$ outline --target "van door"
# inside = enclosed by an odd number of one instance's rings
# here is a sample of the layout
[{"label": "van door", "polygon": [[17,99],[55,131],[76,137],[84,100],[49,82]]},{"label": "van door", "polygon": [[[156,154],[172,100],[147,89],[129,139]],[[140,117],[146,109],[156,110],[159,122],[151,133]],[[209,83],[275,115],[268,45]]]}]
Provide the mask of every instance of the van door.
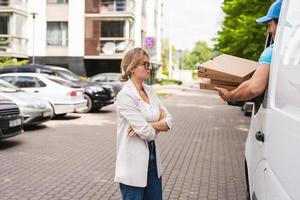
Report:
[{"label": "van door", "polygon": [[278,26],[273,55],[273,61],[271,69],[268,101],[269,105],[266,117],[266,135],[265,139],[266,155],[268,166],[265,173],[266,189],[267,200],[292,200],[300,199],[300,192],[299,188],[300,182],[300,97],[300,0],[287,0],[283,2],[283,8],[280,21]]},{"label": "van door", "polygon": [[251,123],[250,128],[245,147],[245,153],[248,170],[249,177],[250,196],[254,199],[262,200],[266,200],[265,191],[266,191],[265,184],[265,174],[264,170],[267,166],[265,152],[265,142],[264,142],[266,135],[266,129],[265,125],[266,117],[266,113],[267,111],[263,103],[256,114],[254,110],[255,108],[253,107]]}]

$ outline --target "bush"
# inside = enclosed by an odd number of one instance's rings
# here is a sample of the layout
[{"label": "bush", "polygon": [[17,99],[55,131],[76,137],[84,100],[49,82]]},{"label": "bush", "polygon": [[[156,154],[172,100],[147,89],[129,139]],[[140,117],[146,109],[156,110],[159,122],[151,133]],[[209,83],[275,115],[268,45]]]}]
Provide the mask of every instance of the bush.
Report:
[{"label": "bush", "polygon": [[159,82],[159,84],[164,85],[170,84],[174,84],[181,85],[182,83],[182,81],[173,79],[161,79]]},{"label": "bush", "polygon": [[91,78],[89,77],[84,76],[80,76],[80,80],[87,81],[91,81]]},{"label": "bush", "polygon": [[22,60],[18,61],[17,59],[8,58],[6,57],[2,57],[1,59],[0,57],[0,67],[4,67],[14,65],[20,65],[27,64],[28,62],[28,60],[24,59],[26,60]]}]

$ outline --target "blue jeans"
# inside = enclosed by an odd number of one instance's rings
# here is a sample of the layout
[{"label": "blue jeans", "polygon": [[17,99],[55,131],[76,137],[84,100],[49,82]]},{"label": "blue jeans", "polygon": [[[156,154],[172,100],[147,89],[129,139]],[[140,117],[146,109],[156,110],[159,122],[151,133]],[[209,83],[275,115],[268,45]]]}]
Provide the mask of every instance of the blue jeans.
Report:
[{"label": "blue jeans", "polygon": [[155,143],[154,141],[150,141],[149,143],[148,141],[149,154],[148,175],[147,182],[147,186],[145,187],[138,187],[130,186],[120,183],[120,188],[123,200],[162,200],[162,182],[161,178],[158,178],[157,173],[156,160]]}]

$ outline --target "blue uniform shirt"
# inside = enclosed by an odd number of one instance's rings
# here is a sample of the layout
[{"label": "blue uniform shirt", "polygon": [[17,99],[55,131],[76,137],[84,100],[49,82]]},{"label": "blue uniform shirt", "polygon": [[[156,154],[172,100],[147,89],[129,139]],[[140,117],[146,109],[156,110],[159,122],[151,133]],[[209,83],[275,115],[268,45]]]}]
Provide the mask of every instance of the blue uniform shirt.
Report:
[{"label": "blue uniform shirt", "polygon": [[258,61],[261,64],[271,64],[272,60],[273,44],[271,45],[263,51]]}]

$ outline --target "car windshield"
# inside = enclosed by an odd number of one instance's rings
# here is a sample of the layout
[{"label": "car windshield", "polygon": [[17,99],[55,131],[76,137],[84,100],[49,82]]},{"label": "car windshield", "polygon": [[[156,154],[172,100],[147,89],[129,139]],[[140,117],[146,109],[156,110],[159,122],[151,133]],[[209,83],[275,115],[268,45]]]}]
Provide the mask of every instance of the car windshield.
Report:
[{"label": "car windshield", "polygon": [[52,81],[61,85],[62,85],[73,88],[80,88],[80,87],[79,85],[67,80],[62,79],[58,77],[49,76],[48,79]]},{"label": "car windshield", "polygon": [[2,80],[0,80],[0,92],[12,92],[23,91],[13,85],[6,82]]},{"label": "car windshield", "polygon": [[70,71],[66,70],[56,70],[57,72],[58,73],[64,78],[71,81],[79,81],[80,79],[77,75]]}]

